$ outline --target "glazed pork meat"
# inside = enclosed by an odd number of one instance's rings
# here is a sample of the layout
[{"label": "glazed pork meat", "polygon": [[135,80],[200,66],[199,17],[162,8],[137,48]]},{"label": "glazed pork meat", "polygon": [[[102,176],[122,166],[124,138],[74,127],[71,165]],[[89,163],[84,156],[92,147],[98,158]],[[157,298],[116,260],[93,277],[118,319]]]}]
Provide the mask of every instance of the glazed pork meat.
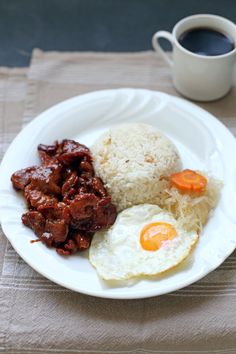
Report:
[{"label": "glazed pork meat", "polygon": [[47,145],[39,144],[38,149],[41,165],[29,167],[17,171],[10,177],[14,188],[19,191],[22,191],[27,202],[29,210],[22,215],[22,221],[24,225],[32,229],[37,236],[39,240],[49,247],[55,247],[58,254],[66,256],[89,248],[93,234],[97,231],[107,228],[112,225],[115,221],[117,214],[115,206],[111,202],[111,197],[108,195],[101,179],[96,176],[92,162],[92,157],[89,149],[85,146],[73,140],[66,139],[60,142],[56,142],[52,145]]}]

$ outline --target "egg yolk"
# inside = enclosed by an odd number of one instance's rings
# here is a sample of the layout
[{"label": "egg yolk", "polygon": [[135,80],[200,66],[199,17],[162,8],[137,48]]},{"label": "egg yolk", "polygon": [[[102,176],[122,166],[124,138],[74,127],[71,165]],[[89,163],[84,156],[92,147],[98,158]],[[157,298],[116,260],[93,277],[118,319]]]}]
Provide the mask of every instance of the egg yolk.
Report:
[{"label": "egg yolk", "polygon": [[177,231],[176,230],[171,224],[163,222],[156,222],[147,225],[143,227],[143,228],[140,235],[140,242],[142,246],[143,249],[150,251],[155,251],[159,249],[164,241],[172,240],[177,235]]}]

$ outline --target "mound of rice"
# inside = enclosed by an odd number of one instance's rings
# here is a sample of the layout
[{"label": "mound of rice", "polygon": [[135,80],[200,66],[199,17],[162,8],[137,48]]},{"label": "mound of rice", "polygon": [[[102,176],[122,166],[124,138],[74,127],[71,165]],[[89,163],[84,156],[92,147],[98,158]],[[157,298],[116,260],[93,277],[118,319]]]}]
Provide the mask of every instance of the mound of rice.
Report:
[{"label": "mound of rice", "polygon": [[177,150],[171,141],[153,127],[142,123],[134,123],[132,124],[126,124],[114,127],[100,137],[95,143],[91,149],[93,156],[96,174],[101,177],[114,203],[119,211],[134,205],[146,203],[155,204],[159,204],[160,200],[160,193],[166,185],[166,181],[162,177],[167,176],[181,169],[181,161]]}]

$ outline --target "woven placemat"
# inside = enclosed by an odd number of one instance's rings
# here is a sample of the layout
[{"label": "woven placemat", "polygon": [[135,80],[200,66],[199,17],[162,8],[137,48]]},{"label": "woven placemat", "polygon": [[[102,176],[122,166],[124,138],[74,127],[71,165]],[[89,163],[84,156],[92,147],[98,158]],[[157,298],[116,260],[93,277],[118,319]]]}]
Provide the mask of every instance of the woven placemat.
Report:
[{"label": "woven placemat", "polygon": [[[2,270],[0,288],[0,352],[19,354],[24,353],[117,353],[141,353],[182,353],[216,353],[220,354],[236,352],[236,257],[235,253],[225,261],[223,265],[200,281],[188,287],[168,295],[148,299],[124,301],[100,299],[79,294],[63,288],[42,277],[22,261],[1,233],[0,244],[0,265]],[[126,87],[137,87],[163,91],[171,94],[178,95],[173,88],[169,69],[153,52],[111,54],[107,53],[59,53],[53,52],[45,53],[36,49],[33,54],[31,65],[27,74],[27,88],[25,72],[7,70],[8,79],[0,72],[0,96],[1,138],[0,151],[2,155],[15,134],[41,111],[67,98],[89,91],[111,88]],[[211,103],[201,104],[204,108],[213,113],[229,127],[232,132],[236,134],[236,91],[234,87],[232,92],[222,100]]]}]

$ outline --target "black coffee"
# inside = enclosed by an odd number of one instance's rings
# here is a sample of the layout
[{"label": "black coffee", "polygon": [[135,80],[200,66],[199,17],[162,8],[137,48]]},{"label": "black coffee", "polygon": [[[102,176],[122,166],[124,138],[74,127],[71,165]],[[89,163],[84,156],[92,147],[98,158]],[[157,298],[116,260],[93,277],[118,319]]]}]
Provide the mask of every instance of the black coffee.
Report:
[{"label": "black coffee", "polygon": [[195,28],[187,31],[181,34],[178,40],[181,45],[186,49],[194,53],[201,55],[210,56],[214,56],[226,54],[234,49],[234,41],[228,36],[222,33],[212,29],[206,28]]}]

